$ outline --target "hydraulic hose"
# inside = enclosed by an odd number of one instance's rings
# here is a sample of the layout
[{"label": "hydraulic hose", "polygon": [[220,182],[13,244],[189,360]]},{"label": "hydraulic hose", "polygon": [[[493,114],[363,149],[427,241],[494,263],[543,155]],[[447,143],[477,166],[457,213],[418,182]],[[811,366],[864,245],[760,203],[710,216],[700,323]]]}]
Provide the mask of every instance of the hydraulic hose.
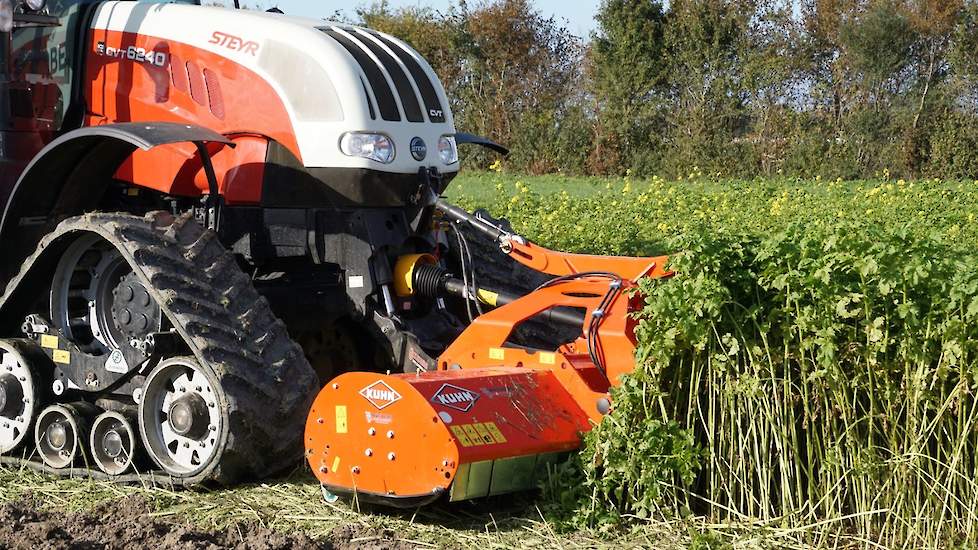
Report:
[{"label": "hydraulic hose", "polygon": [[436,208],[440,210],[451,219],[457,222],[462,222],[466,223],[476,230],[486,235],[494,241],[498,241],[503,237],[507,235],[507,233],[479,218],[473,214],[459,207],[452,205],[440,197],[435,204]]}]

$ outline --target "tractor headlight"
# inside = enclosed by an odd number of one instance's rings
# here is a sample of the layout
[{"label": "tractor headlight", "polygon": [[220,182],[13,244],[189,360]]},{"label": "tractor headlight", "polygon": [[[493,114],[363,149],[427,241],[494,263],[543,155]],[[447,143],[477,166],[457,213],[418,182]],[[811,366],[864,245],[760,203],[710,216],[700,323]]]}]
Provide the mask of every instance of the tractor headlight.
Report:
[{"label": "tractor headlight", "polygon": [[449,165],[454,164],[459,161],[456,140],[454,136],[443,136],[439,139],[438,146],[439,155],[444,164]]},{"label": "tractor headlight", "polygon": [[354,132],[344,133],[340,140],[340,151],[347,156],[365,158],[385,164],[391,163],[395,157],[395,149],[393,141],[387,136],[383,134]]}]

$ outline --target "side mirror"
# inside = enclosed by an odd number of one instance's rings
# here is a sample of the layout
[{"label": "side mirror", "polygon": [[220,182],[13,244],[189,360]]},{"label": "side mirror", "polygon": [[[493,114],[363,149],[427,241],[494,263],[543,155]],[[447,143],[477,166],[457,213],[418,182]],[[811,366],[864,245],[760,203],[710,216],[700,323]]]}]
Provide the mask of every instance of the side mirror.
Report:
[{"label": "side mirror", "polygon": [[504,146],[494,142],[487,138],[467,133],[455,133],[456,143],[460,145],[465,144],[470,144],[482,146],[495,152],[505,157],[510,154],[510,150]]},{"label": "side mirror", "polygon": [[0,0],[0,32],[6,33],[12,31],[13,27],[13,10],[14,12],[13,0]]},{"label": "side mirror", "polygon": [[0,0],[0,32],[6,33],[11,31],[16,27],[51,27],[60,25],[58,18],[43,13],[47,5],[47,0]]}]

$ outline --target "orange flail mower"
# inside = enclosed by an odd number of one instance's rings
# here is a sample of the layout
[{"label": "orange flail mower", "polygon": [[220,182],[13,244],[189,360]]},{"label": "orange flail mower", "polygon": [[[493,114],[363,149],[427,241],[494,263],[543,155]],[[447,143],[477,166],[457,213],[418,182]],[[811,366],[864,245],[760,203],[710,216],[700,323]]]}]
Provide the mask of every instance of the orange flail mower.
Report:
[{"label": "orange flail mower", "polygon": [[[315,399],[307,424],[305,441],[308,461],[326,491],[336,495],[354,495],[360,500],[404,507],[422,505],[446,495],[453,501],[496,495],[534,487],[552,463],[580,446],[581,436],[611,410],[610,388],[635,368],[634,314],[641,306],[641,296],[634,292],[640,277],[666,277],[665,258],[629,258],[565,254],[539,247],[454,207],[445,207],[445,214],[493,236],[512,259],[555,277],[524,297],[514,297],[480,288],[474,291],[485,304],[498,307],[476,318],[438,359],[438,370],[404,374],[346,373],[332,380]],[[411,256],[398,263],[399,293],[404,298],[423,291],[432,296],[465,292],[466,285],[437,269],[429,256]],[[551,323],[581,327],[577,338],[554,349],[535,349],[510,341],[518,326],[543,315]],[[433,278],[439,281],[434,289],[429,281]]]}]

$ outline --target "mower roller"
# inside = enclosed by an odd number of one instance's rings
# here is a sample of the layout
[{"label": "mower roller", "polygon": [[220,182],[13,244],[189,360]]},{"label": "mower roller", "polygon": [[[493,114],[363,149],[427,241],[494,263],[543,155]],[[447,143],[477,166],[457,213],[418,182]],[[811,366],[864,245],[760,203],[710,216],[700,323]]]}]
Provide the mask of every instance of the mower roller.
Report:
[{"label": "mower roller", "polygon": [[[326,489],[398,505],[426,502],[444,493],[457,500],[524,488],[611,408],[607,390],[634,367],[635,284],[641,277],[664,277],[664,258],[616,258],[558,253],[536,245],[484,214],[471,214],[441,198],[459,170],[459,145],[478,145],[506,155],[505,146],[457,130],[445,91],[431,67],[409,44],[375,30],[270,12],[200,6],[200,1],[0,0],[0,462],[66,476],[79,475],[123,482],[150,481],[180,486],[259,479],[290,469],[305,456]],[[485,267],[514,261],[542,279],[520,290]],[[477,253],[487,245],[499,251],[496,259]]]}]

